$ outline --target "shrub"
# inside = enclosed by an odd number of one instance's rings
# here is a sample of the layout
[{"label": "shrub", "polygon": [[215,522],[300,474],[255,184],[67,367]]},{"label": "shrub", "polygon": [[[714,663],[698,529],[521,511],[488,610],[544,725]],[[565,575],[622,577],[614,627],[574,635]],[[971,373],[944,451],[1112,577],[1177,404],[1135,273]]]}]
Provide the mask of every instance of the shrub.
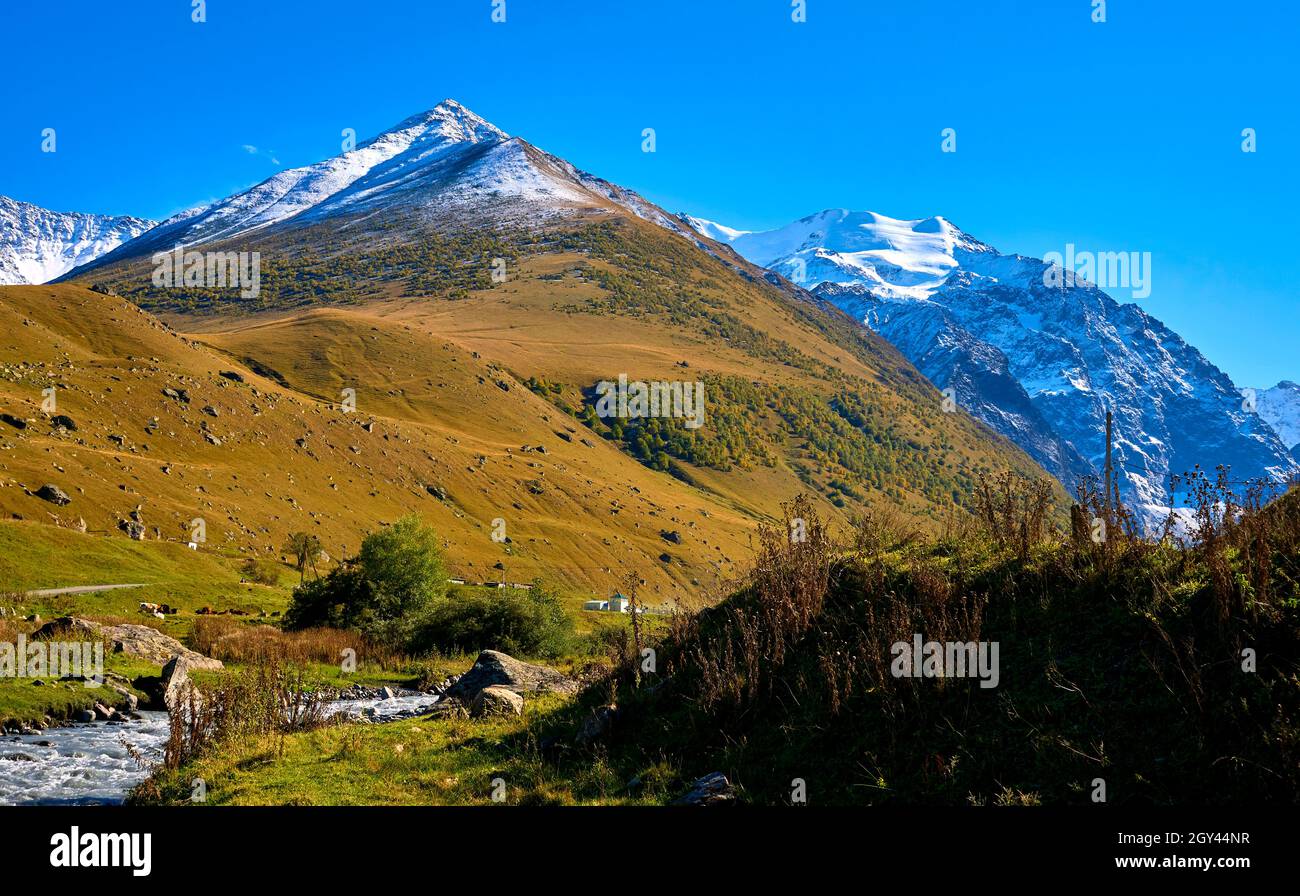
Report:
[{"label": "shrub", "polygon": [[276,585],[279,580],[279,571],[278,564],[273,561],[261,558],[248,557],[241,566],[241,575],[249,581],[264,585]]},{"label": "shrub", "polygon": [[301,669],[289,667],[272,658],[246,668],[225,671],[213,685],[205,687],[201,695],[191,690],[187,699],[170,713],[168,738],[164,745],[163,767],[171,771],[210,753],[224,744],[246,737],[279,734],[282,751],[284,734],[315,729],[330,723],[322,701]]},{"label": "shrub", "polygon": [[284,628],[291,630],[322,626],[358,630],[380,646],[397,647],[406,644],[436,601],[446,593],[446,573],[435,530],[422,524],[416,516],[407,516],[383,530],[366,535],[357,557],[348,559],[324,578],[299,585],[284,618]]},{"label": "shrub", "polygon": [[485,594],[460,592],[439,602],[416,633],[411,649],[419,653],[436,650],[446,653],[467,653],[485,649],[494,649],[508,653],[552,658],[564,653],[573,645],[574,635],[573,623],[556,594],[535,583],[530,591],[503,590]]}]

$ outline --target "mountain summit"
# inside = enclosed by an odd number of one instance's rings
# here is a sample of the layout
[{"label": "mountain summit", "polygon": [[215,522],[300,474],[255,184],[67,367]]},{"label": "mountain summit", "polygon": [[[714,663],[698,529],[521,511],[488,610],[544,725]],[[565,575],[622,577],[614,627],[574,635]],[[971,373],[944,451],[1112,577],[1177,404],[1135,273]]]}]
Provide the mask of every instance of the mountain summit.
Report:
[{"label": "mountain summit", "polygon": [[1172,330],[1134,304],[1121,304],[1091,283],[1051,287],[1048,262],[999,252],[939,217],[908,221],[832,208],[773,231],[749,232],[682,216],[699,234],[731,246],[742,256],[813,290],[888,339],[939,388],[953,388],[956,403],[1020,445],[1068,487],[1100,472],[1104,460],[1106,411],[1115,414],[1115,450],[1122,497],[1152,522],[1167,510],[1170,476],[1193,469],[1230,465],[1234,479],[1286,477],[1300,469],[1280,437],[1260,415],[1250,411],[1232,380]]},{"label": "mountain summit", "polygon": [[364,229],[364,219],[378,212],[402,212],[430,221],[453,213],[458,221],[489,219],[500,223],[516,217],[542,218],[558,213],[619,207],[684,234],[691,231],[635,194],[586,173],[491,124],[456,101],[448,99],[429,110],[410,117],[368,141],[321,162],[280,172],[254,187],[214,203],[174,215],[142,239],[97,262],[97,266],[174,247],[233,240],[328,221],[354,220]]}]

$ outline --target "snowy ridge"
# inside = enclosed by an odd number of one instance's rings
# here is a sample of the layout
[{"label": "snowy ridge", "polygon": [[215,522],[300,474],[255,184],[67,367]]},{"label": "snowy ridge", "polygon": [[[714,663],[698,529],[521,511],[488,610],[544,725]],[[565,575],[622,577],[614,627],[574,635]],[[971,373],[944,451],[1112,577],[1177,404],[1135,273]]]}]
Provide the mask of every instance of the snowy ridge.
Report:
[{"label": "snowy ridge", "polygon": [[960,248],[971,252],[988,250],[940,217],[912,220],[895,219],[872,212],[855,212],[844,209],[831,209],[804,218],[776,230],[763,232],[740,231],[698,218],[682,217],[700,234],[731,245],[742,257],[779,273],[798,284],[868,285],[881,296],[922,299],[932,294],[959,265],[954,253]]},{"label": "snowy ridge", "polygon": [[77,267],[103,255],[155,226],[155,222],[133,217],[54,212],[35,205],[0,196],[0,285],[46,283]]},{"label": "snowy ridge", "polygon": [[1044,285],[1045,261],[997,252],[938,217],[905,222],[873,213],[831,209],[768,232],[743,232],[711,222],[684,218],[702,235],[731,245],[739,254],[819,293],[888,339],[938,387],[955,389],[958,405],[1020,445],[1072,491],[1082,476],[1097,475],[1103,466],[1105,411],[1114,412],[1116,460],[1123,498],[1153,523],[1167,512],[1170,476],[1199,466],[1231,465],[1234,479],[1281,478],[1300,472],[1300,465],[1274,429],[1300,422],[1299,390],[1274,389],[1261,394],[1259,414],[1246,410],[1240,390],[1196,349],[1134,304],[1122,305],[1089,283],[1059,289]]},{"label": "snowy ridge", "polygon": [[419,219],[464,221],[472,218],[532,223],[575,212],[625,210],[695,239],[694,232],[638,195],[586,173],[487,122],[454,100],[446,100],[431,110],[415,115],[350,151],[314,164],[284,171],[247,190],[217,202],[173,216],[142,239],[99,261],[103,264],[175,247],[255,236],[274,230],[333,220],[364,221],[373,214],[397,211],[413,214]]},{"label": "snowy ridge", "polygon": [[1283,381],[1270,389],[1256,390],[1256,400],[1258,413],[1268,422],[1286,445],[1295,453],[1300,449],[1300,385],[1292,381]]}]

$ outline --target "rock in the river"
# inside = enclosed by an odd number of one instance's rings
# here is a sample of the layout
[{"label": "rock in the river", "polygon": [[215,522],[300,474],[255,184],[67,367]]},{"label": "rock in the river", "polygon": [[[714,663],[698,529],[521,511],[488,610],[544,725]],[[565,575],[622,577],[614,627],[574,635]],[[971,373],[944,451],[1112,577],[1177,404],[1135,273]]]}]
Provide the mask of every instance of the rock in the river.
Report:
[{"label": "rock in the river", "polygon": [[447,695],[469,702],[484,688],[501,685],[517,693],[544,692],[575,693],[578,689],[578,684],[558,671],[542,666],[522,662],[498,651],[486,650],[481,652],[473,667],[448,689]]},{"label": "rock in the river", "polygon": [[53,484],[46,484],[36,491],[36,496],[59,506],[64,506],[71,503],[71,498],[60,488]]},{"label": "rock in the river", "polygon": [[673,805],[697,805],[701,806],[716,805],[725,805],[734,803],[736,798],[735,789],[723,773],[714,772],[697,779],[692,786],[692,790],[684,796],[675,801]]},{"label": "rock in the river", "polygon": [[77,722],[86,723],[95,721],[95,714],[92,710],[84,709],[79,709],[73,715],[73,720]]},{"label": "rock in the river", "polygon": [[491,715],[522,715],[524,700],[518,693],[501,686],[489,686],[478,692],[471,702],[469,712],[471,717],[478,718]]}]

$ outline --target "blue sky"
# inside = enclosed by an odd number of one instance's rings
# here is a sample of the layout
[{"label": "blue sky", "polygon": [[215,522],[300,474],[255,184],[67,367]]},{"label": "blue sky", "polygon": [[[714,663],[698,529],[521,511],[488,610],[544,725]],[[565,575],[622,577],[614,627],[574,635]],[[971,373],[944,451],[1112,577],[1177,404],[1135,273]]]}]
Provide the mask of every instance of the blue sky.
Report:
[{"label": "blue sky", "polygon": [[[47,0],[0,7],[5,56],[0,123],[0,193],[55,209],[159,216],[245,188],[280,170],[336,154],[346,126],[362,139],[452,96],[502,128],[666,206],[748,229],[774,227],[824,208],[843,206],[908,218],[939,214],[1002,250],[1039,256],[1073,242],[1080,250],[1152,252],[1152,294],[1140,304],[1182,334],[1245,387],[1299,378],[1300,296],[1294,272],[1300,133],[1296,101],[1300,4],[1254,0],[1108,0],[1104,25],[1091,22],[1092,0],[807,0],[807,22],[793,23],[790,0],[506,0],[506,23],[492,23],[492,0],[208,1],[206,23],[191,22],[191,0],[104,3],[99,0]],[[657,153],[640,152],[644,127],[657,129]],[[957,130],[957,153],[940,152],[942,129]],[[57,153],[41,153],[41,131],[56,128]],[[1241,152],[1242,128],[1257,132],[1258,152]]]}]

